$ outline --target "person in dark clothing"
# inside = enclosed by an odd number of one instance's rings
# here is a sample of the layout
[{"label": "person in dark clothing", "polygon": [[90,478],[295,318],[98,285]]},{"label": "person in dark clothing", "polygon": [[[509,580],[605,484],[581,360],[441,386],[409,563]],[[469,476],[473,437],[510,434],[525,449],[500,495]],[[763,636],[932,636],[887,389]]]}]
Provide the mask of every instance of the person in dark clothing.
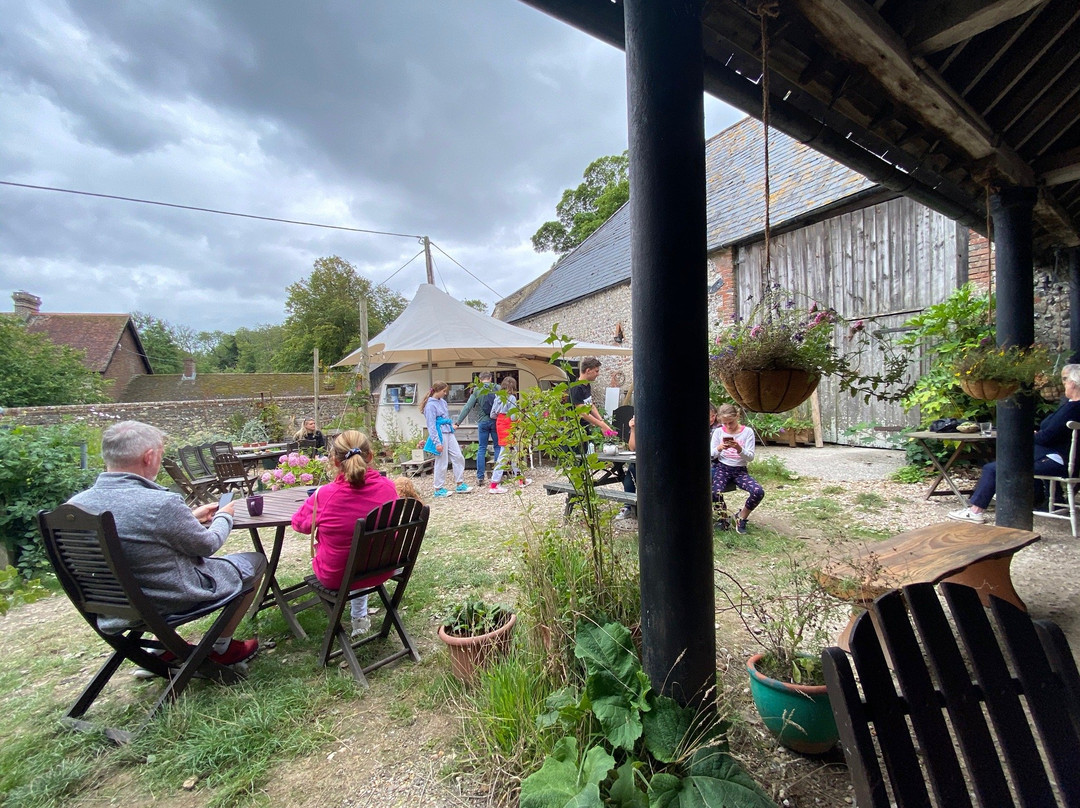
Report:
[{"label": "person in dark clothing", "polygon": [[[1061,370],[1061,377],[1065,387],[1065,398],[1056,411],[1045,418],[1034,435],[1034,473],[1038,475],[1062,475],[1067,472],[1066,465],[1069,455],[1072,432],[1067,426],[1068,421],[1080,421],[1080,364],[1068,364]],[[985,512],[996,492],[996,461],[985,464],[981,472],[979,480],[970,498],[968,507],[948,513],[950,519],[981,524],[987,522]]]},{"label": "person in dark clothing", "polygon": [[483,371],[478,374],[479,384],[475,385],[469,398],[457,415],[456,426],[460,426],[473,409],[477,407],[478,447],[476,461],[478,483],[483,487],[486,475],[486,451],[489,440],[494,444],[494,462],[498,463],[501,448],[496,428],[496,420],[490,416],[491,409],[497,394],[498,387],[492,382],[493,376],[490,371]]},{"label": "person in dark clothing", "polygon": [[315,449],[320,450],[325,448],[326,442],[322,432],[316,428],[316,423],[314,418],[307,418],[303,423],[302,427],[295,435],[295,441],[306,440],[315,440]]}]

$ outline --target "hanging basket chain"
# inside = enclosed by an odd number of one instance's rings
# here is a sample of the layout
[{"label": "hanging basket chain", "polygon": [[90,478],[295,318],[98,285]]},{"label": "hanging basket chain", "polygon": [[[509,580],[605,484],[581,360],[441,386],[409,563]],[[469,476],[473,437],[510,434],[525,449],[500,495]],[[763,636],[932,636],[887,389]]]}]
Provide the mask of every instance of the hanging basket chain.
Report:
[{"label": "hanging basket chain", "polygon": [[769,81],[768,58],[769,45],[767,29],[767,21],[768,17],[777,18],[779,3],[775,0],[759,3],[758,10],[760,25],[762,73],[761,81],[762,95],[762,116],[764,147],[764,251],[761,282],[762,286],[762,300],[767,292],[771,271],[771,240],[770,202],[771,195],[770,184],[769,115]]},{"label": "hanging basket chain", "polygon": [[988,181],[985,186],[986,202],[987,265],[988,279],[988,321],[990,326],[994,327],[994,308],[993,285],[994,275],[992,263],[992,256],[993,242],[991,230],[991,208],[990,204],[991,192],[990,184]]}]

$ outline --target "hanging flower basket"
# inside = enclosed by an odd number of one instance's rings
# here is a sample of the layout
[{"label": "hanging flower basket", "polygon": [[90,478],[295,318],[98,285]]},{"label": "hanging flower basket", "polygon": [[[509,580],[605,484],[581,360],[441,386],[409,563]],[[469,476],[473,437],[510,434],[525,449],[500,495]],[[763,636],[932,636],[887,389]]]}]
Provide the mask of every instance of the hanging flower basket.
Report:
[{"label": "hanging flower basket", "polygon": [[722,375],[722,382],[729,395],[744,409],[752,412],[767,413],[785,412],[797,407],[811,396],[820,381],[820,376],[800,369],[775,369],[771,370],[742,370]]},{"label": "hanging flower basket", "polygon": [[1016,392],[1019,388],[1019,384],[1001,382],[990,379],[965,379],[959,381],[960,388],[968,395],[979,400],[994,401],[1004,399]]},{"label": "hanging flower basket", "polygon": [[1044,400],[1051,401],[1057,401],[1064,397],[1065,393],[1064,385],[1060,380],[1060,375],[1056,373],[1049,374],[1045,373],[1040,373],[1035,378],[1035,386],[1039,394]]}]

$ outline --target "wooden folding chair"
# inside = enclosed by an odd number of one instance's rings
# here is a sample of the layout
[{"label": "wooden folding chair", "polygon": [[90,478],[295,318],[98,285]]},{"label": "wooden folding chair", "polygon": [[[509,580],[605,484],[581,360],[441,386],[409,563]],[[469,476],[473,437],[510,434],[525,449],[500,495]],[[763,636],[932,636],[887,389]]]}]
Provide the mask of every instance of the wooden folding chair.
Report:
[{"label": "wooden folding chair", "polygon": [[[63,505],[51,512],[40,511],[38,517],[45,548],[59,581],[73,604],[99,636],[115,650],[64,716],[64,723],[78,730],[99,729],[96,725],[80,720],[125,659],[169,681],[138,729],[142,729],[166,701],[175,701],[195,674],[227,685],[242,680],[241,672],[218,664],[209,659],[215,641],[242,605],[252,585],[225,601],[209,604],[181,615],[164,616],[152,604],[130,572],[111,512],[93,513],[72,505]],[[219,615],[197,645],[191,645],[176,633],[175,628],[219,611]],[[114,634],[99,629],[98,618],[107,616],[127,621],[131,627]],[[127,742],[133,733],[104,727],[105,735],[118,744]],[[154,650],[173,655],[168,662]]]},{"label": "wooden folding chair", "polygon": [[[367,686],[366,674],[407,655],[417,663],[420,658],[414,642],[406,630],[398,613],[398,609],[418,555],[427,527],[430,509],[416,499],[397,499],[374,510],[356,524],[352,546],[341,586],[336,591],[323,587],[314,575],[308,576],[305,581],[322,603],[327,613],[328,623],[318,661],[324,667],[339,656],[344,656],[355,679],[363,686]],[[356,597],[377,592],[385,610],[381,629],[355,641],[351,640],[350,629],[341,625],[341,618],[347,604]],[[397,632],[403,648],[364,667],[358,661],[355,650],[372,641],[388,638],[391,627]],[[386,586],[389,581],[396,583],[392,597],[388,593]]]},{"label": "wooden folding chair", "polygon": [[[1080,442],[1080,422],[1070,421],[1066,424],[1072,432],[1066,475],[1034,475],[1034,479],[1045,482],[1048,488],[1046,509],[1035,509],[1033,515],[1069,520],[1073,538],[1078,536],[1078,505],[1077,490],[1080,485],[1080,452],[1077,447]],[[1058,503],[1057,498],[1060,492],[1068,500],[1064,503]]]},{"label": "wooden folding chair", "polygon": [[210,502],[213,498],[213,494],[216,487],[216,478],[210,479],[197,483],[189,478],[178,464],[170,458],[165,457],[162,461],[162,466],[176,484],[188,505],[200,505]]},{"label": "wooden folding chair", "polygon": [[228,441],[214,441],[204,446],[209,450],[211,459],[216,460],[219,456],[236,454],[233,444]]},{"label": "wooden folding chair", "polygon": [[180,447],[178,451],[181,465],[189,478],[195,483],[200,484],[212,481],[216,483],[216,476],[212,469],[207,471],[199,447],[190,445]]},{"label": "wooden folding chair", "polygon": [[828,647],[822,655],[829,696],[860,808],[945,806],[949,807],[1080,806],[1080,675],[1063,632],[1050,621],[1036,621],[1011,604],[992,596],[985,610],[975,589],[950,582],[939,585],[950,611],[947,616],[932,584],[914,584],[881,596],[856,622],[849,641],[858,681],[845,651]]},{"label": "wooden folding chair", "polygon": [[317,443],[315,439],[302,439],[298,441],[298,451],[310,457],[314,457],[317,451]]},{"label": "wooden folding chair", "polygon": [[253,494],[254,485],[257,478],[249,472],[237,455],[233,453],[221,452],[214,457],[214,464],[217,480],[218,489],[223,492],[228,490],[237,489],[247,495]]}]

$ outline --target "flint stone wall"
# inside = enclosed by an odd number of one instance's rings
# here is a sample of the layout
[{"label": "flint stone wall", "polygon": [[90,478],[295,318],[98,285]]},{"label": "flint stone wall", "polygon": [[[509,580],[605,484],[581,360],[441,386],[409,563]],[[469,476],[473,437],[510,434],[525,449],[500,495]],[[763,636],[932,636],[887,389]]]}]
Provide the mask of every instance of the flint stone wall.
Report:
[{"label": "flint stone wall", "polygon": [[[2,411],[5,417],[21,425],[47,425],[65,422],[85,423],[101,429],[121,420],[138,420],[155,426],[169,434],[182,435],[198,431],[216,431],[228,433],[230,421],[238,414],[246,420],[255,417],[258,409],[264,402],[258,399],[238,398],[195,401],[138,402],[11,408]],[[279,405],[286,419],[309,417],[314,411],[314,396],[282,396],[264,401]],[[345,395],[319,395],[320,422],[336,416],[342,411]]]}]

